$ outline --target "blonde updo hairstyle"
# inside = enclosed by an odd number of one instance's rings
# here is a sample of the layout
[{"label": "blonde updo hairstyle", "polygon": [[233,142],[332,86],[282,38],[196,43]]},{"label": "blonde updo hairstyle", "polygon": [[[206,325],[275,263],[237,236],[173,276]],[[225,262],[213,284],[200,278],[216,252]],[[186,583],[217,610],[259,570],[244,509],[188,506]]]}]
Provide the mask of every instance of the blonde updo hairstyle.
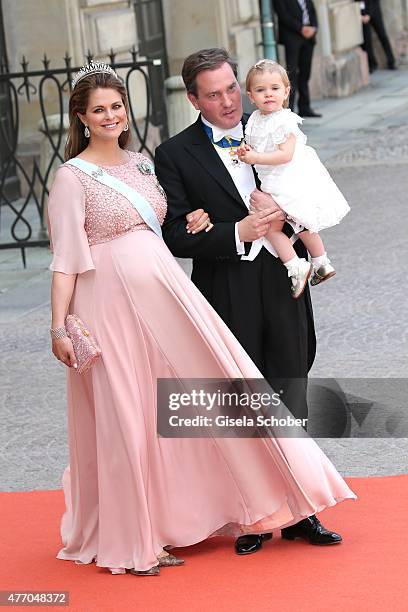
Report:
[{"label": "blonde updo hairstyle", "polygon": [[[84,125],[77,114],[85,114],[91,92],[96,89],[103,88],[116,90],[120,96],[125,107],[127,116],[129,116],[129,107],[126,88],[122,80],[113,74],[107,73],[94,73],[79,80],[71,92],[69,103],[69,128],[64,157],[65,161],[74,157],[87,148],[89,141],[84,134]],[[122,149],[126,149],[131,137],[130,130],[123,131],[119,137],[118,144]]]},{"label": "blonde updo hairstyle", "polygon": [[[251,90],[252,82],[254,76],[267,72],[272,73],[277,73],[281,76],[284,86],[290,88],[290,81],[286,69],[278,63],[272,60],[268,59],[261,59],[251,67],[247,75],[246,80],[246,90],[247,92]],[[283,104],[283,108],[288,108],[289,104],[289,94]]]}]

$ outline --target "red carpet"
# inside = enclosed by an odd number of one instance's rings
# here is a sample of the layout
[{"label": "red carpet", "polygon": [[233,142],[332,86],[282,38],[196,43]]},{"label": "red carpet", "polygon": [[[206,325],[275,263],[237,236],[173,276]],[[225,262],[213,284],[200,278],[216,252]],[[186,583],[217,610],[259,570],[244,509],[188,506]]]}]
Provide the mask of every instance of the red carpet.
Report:
[{"label": "red carpet", "polygon": [[[211,610],[244,612],[277,610],[281,612],[378,611],[406,612],[408,608],[407,549],[408,475],[376,478],[352,478],[346,479],[360,498],[356,501],[347,501],[321,514],[324,524],[343,533],[344,543],[331,547],[316,547],[299,540],[294,542],[280,540],[279,533],[258,554],[240,557],[233,553],[233,539],[215,538],[177,553],[187,560],[184,567],[163,568],[160,577],[141,578],[130,575],[111,576],[107,571],[94,565],[80,566],[54,558],[60,545],[58,528],[63,506],[62,491],[44,491],[0,494],[1,547],[0,554],[0,590],[70,590],[70,610],[88,612],[123,611],[204,612]],[[48,610],[63,610],[68,608],[51,606]],[[20,606],[11,609],[28,609]]]}]

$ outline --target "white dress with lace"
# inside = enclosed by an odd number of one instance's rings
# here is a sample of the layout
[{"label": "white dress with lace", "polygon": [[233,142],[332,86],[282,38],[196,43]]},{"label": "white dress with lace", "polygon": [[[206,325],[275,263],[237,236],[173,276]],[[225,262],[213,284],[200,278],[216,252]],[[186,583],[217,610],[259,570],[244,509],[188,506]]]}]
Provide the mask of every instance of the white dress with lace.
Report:
[{"label": "white dress with lace", "polygon": [[256,170],[261,181],[262,190],[271,194],[280,207],[295,223],[295,231],[298,232],[305,228],[315,232],[337,224],[349,212],[350,208],[342,194],[319,159],[314,149],[306,145],[307,138],[297,125],[302,123],[302,119],[287,108],[273,113],[263,115],[258,109],[250,116],[245,129],[245,140],[256,152],[271,152],[278,149],[278,145],[284,143],[290,134],[294,134],[296,138],[295,152],[290,162],[278,165],[255,165]]}]

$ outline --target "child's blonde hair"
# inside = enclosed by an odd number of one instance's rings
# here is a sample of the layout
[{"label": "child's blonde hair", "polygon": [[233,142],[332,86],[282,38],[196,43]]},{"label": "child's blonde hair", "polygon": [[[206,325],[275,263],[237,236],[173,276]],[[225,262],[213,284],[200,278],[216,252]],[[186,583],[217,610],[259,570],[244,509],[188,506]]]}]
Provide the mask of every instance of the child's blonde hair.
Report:
[{"label": "child's blonde hair", "polygon": [[[246,80],[246,91],[250,91],[251,86],[253,77],[258,74],[262,74],[266,72],[277,73],[281,76],[284,86],[290,88],[290,81],[286,69],[278,63],[273,60],[267,59],[262,59],[255,63],[250,69],[247,75]],[[289,95],[284,102],[283,106],[286,108],[289,106]]]}]

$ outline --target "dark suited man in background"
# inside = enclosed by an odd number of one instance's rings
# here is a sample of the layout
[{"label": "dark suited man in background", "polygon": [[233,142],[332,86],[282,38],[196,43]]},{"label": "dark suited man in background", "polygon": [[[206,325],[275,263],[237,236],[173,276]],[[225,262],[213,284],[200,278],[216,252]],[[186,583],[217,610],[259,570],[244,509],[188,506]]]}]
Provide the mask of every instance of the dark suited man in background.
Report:
[{"label": "dark suited man in background", "polygon": [[303,117],[321,117],[319,113],[314,112],[310,105],[310,98],[308,82],[310,78],[313,52],[316,41],[316,35],[318,24],[316,10],[312,0],[272,0],[273,8],[278,16],[279,42],[285,46],[286,64],[291,83],[291,90],[289,102],[290,109],[294,110],[296,91],[298,92],[298,104],[299,114]]},{"label": "dark suited man in background", "polygon": [[384,25],[381,7],[380,0],[354,0],[359,2],[363,21],[363,29],[364,43],[361,48],[367,52],[370,73],[377,69],[378,65],[374,52],[372,41],[372,33],[371,28],[374,29],[380,41],[387,59],[387,68],[391,70],[396,70],[395,59],[389,39]]}]

